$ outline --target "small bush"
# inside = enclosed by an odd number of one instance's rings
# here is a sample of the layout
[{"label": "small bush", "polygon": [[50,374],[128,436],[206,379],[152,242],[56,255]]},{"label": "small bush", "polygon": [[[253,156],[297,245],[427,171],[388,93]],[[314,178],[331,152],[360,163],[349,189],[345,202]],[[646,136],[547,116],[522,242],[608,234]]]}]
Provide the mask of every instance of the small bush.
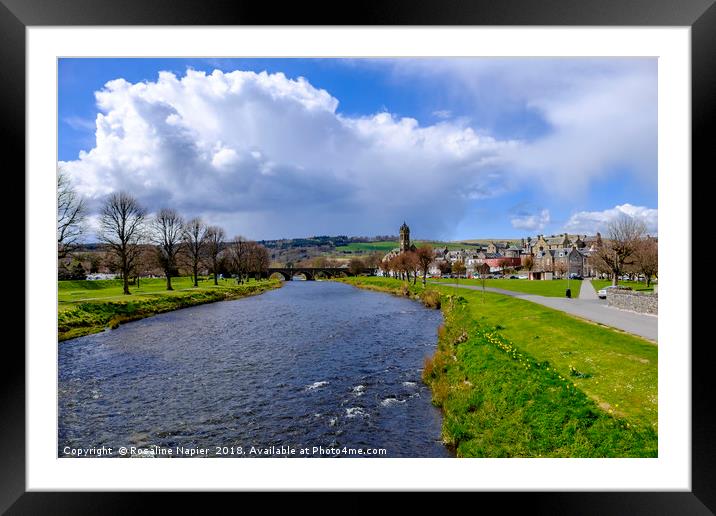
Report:
[{"label": "small bush", "polygon": [[429,290],[424,290],[420,296],[421,300],[426,307],[430,308],[439,309],[441,306],[441,300],[440,293],[435,290],[431,289]]},{"label": "small bush", "polygon": [[427,384],[433,379],[434,375],[434,361],[432,357],[426,357],[424,361],[424,365],[422,375],[423,382]]},{"label": "small bush", "polygon": [[437,333],[439,341],[440,340],[444,340],[447,334],[447,329],[445,324],[441,324],[438,328]]},{"label": "small bush", "polygon": [[431,386],[433,394],[432,403],[437,406],[442,406],[447,399],[450,391],[450,386],[447,378],[443,375],[438,378]]}]

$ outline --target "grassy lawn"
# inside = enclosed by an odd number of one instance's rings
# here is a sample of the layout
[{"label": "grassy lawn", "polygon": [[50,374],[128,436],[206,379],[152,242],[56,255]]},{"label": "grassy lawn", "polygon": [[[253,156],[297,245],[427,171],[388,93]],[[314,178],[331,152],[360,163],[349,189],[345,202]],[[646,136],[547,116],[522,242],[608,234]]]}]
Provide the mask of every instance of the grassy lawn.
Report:
[{"label": "grassy lawn", "polygon": [[[623,286],[630,287],[636,291],[653,291],[653,281],[651,286],[647,289],[645,282],[628,281],[624,281],[620,280],[618,283],[619,286]],[[609,280],[592,280],[592,284],[597,291],[611,285],[613,281]]]},{"label": "grassy lawn", "polygon": [[[129,299],[130,296],[124,296],[122,292],[123,280],[77,280],[75,281],[58,281],[58,306],[60,310],[76,307],[78,303],[89,301],[100,301],[123,300]],[[192,278],[187,277],[172,278],[173,291],[166,291],[166,278],[140,279],[139,286],[130,284],[131,300],[147,299],[158,295],[165,296],[179,295],[188,290],[196,291],[193,286]],[[213,286],[213,280],[200,279],[198,289],[222,289],[236,284],[235,280],[219,280],[219,286]]]},{"label": "grassy lawn", "polygon": [[199,281],[199,287],[194,288],[190,277],[172,278],[173,291],[166,291],[166,279],[141,279],[139,286],[130,286],[131,296],[122,295],[122,280],[70,281],[58,281],[58,337],[60,341],[101,331],[108,327],[116,328],[119,324],[165,312],[200,304],[237,298],[261,293],[269,289],[280,287],[280,282],[276,280],[251,281],[242,285],[237,285],[235,280],[220,280],[218,286],[214,286],[213,281]]},{"label": "grassy lawn", "polygon": [[[511,291],[545,296],[550,297],[565,297],[565,292],[567,288],[568,282],[572,298],[578,298],[581,287],[581,281],[561,279],[548,281],[544,281],[520,279],[486,279],[486,287],[498,288]],[[481,281],[477,279],[460,279],[458,283],[463,284],[481,286]],[[455,283],[456,279],[434,279],[434,281],[445,283]]]},{"label": "grassy lawn", "polygon": [[[564,313],[526,301],[498,294],[481,292],[462,290],[456,297],[454,287],[429,287],[440,291],[445,324],[438,332],[438,351],[425,365],[423,376],[433,391],[433,402],[444,410],[443,439],[456,447],[458,455],[478,457],[542,456],[563,457],[648,457],[657,455],[657,374],[658,348],[642,339],[574,318]],[[381,278],[349,278],[342,281],[358,286],[400,294],[420,295],[422,286],[406,287],[397,280]]]}]

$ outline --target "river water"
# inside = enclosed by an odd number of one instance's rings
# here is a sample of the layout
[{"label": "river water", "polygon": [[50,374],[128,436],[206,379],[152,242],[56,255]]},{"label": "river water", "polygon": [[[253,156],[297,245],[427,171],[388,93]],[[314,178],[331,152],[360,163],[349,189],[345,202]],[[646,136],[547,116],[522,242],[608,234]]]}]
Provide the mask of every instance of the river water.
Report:
[{"label": "river water", "polygon": [[58,416],[58,457],[73,456],[76,449],[111,448],[110,456],[120,456],[120,447],[174,456],[200,455],[240,457],[265,456],[349,456],[359,449],[384,457],[446,457],[451,455],[440,441],[441,412],[430,404],[430,390],[419,380],[424,358],[435,353],[436,330],[442,319],[440,311],[427,309],[417,302],[336,283],[295,281],[285,283],[282,288],[248,298],[193,307],[122,325],[117,329],[59,343]]}]

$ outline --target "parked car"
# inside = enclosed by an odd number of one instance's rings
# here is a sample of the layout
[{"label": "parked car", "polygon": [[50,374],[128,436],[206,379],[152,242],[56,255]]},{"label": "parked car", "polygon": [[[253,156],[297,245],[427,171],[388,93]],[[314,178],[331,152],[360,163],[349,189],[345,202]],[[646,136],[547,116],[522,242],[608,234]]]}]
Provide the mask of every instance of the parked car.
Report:
[{"label": "parked car", "polygon": [[508,278],[511,279],[519,279],[518,276],[514,275],[512,275]]},{"label": "parked car", "polygon": [[571,278],[569,279],[583,280],[583,276],[580,275],[576,273],[571,273],[569,277]]},{"label": "parked car", "polygon": [[614,289],[616,287],[612,286],[608,286],[604,288],[599,290],[597,293],[597,294],[600,299],[606,299],[607,295],[607,291],[610,289]]}]

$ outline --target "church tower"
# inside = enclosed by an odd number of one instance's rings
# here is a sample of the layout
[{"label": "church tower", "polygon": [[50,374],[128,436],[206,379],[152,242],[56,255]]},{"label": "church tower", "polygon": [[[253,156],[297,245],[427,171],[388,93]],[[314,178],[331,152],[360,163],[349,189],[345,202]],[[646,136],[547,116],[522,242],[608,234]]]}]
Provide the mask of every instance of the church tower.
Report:
[{"label": "church tower", "polygon": [[400,228],[400,252],[402,253],[410,251],[410,230],[405,221]]}]

